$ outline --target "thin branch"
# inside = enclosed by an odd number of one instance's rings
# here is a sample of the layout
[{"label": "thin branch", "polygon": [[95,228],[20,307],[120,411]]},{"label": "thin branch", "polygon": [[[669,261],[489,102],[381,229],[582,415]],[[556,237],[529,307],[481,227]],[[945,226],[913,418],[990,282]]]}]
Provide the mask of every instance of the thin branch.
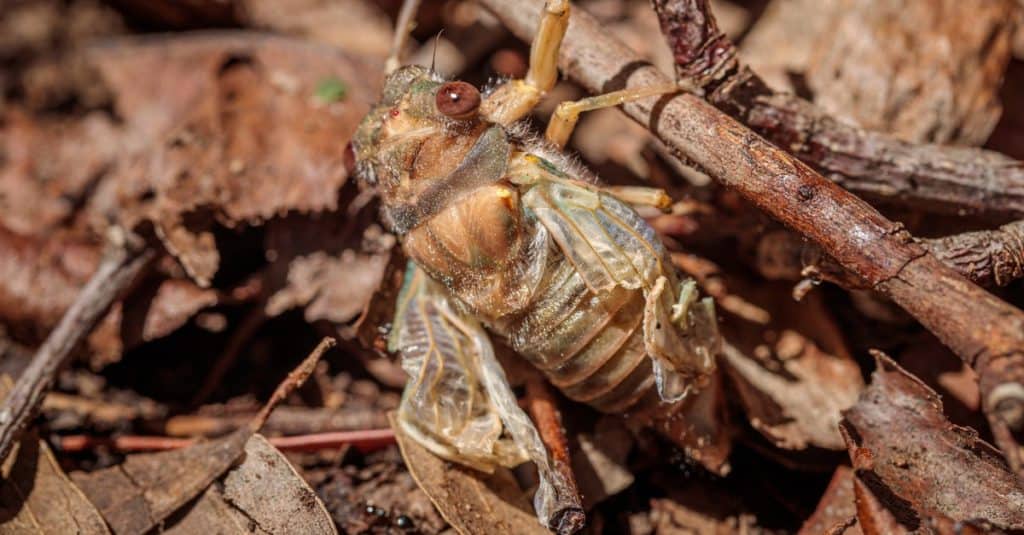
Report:
[{"label": "thin branch", "polygon": [[[1024,219],[1004,225],[994,230],[973,231],[934,239],[920,239],[922,245],[942,262],[973,282],[986,287],[1003,286],[1024,277]],[[851,289],[864,289],[869,285],[847,272],[816,245],[805,241],[798,235],[780,230],[763,235],[757,245],[757,269],[768,278],[790,280],[806,278],[826,280]]]},{"label": "thin branch", "polygon": [[[933,144],[913,144],[882,133],[868,131],[837,120],[810,102],[788,93],[776,93],[754,72],[740,64],[735,46],[718,28],[706,0],[652,0],[676,60],[677,75],[703,89],[709,102],[816,169],[848,190],[880,199],[896,200],[922,208],[959,213],[975,213],[1009,217],[1024,216],[1024,163],[992,151]],[[997,35],[993,39],[1008,39],[1009,35]]]},{"label": "thin branch", "polygon": [[572,468],[568,442],[561,420],[561,415],[557,407],[557,403],[546,381],[538,374],[532,374],[526,383],[526,403],[528,411],[536,424],[541,438],[551,454],[553,468],[562,475],[562,479],[568,487],[556,495],[570,497],[567,503],[561,503],[553,515],[551,524],[559,535],[570,535],[582,529],[585,523],[585,515]]},{"label": "thin branch", "polygon": [[[978,373],[986,412],[993,427],[1024,426],[1024,421],[1013,419],[1024,400],[1024,313],[968,281],[927,252],[900,225],[889,220],[865,202],[823,177],[798,159],[770,143],[695,95],[683,94],[678,96],[643,100],[623,106],[625,113],[648,128],[670,148],[777,220],[810,239],[842,265],[909,312]],[[560,68],[592,93],[601,93],[628,87],[643,87],[666,84],[670,79],[612,36],[593,18],[578,9],[573,15],[560,54]],[[481,0],[514,34],[526,40],[533,37],[542,0]],[[1024,477],[1020,451],[1001,443],[1015,470]]]},{"label": "thin branch", "polygon": [[[395,436],[393,430],[388,428],[351,431],[327,432],[304,435],[280,437],[272,437],[267,440],[279,450],[310,452],[351,446],[364,453],[375,451],[395,443]],[[196,443],[195,439],[161,436],[149,436],[127,435],[112,438],[84,435],[68,435],[54,438],[56,448],[63,452],[81,452],[101,446],[120,452],[162,451],[187,447]]]},{"label": "thin branch", "polygon": [[5,458],[16,440],[27,425],[37,414],[47,391],[53,383],[58,371],[79,344],[89,335],[111,306],[130,285],[155,256],[155,251],[145,245],[142,239],[116,229],[112,233],[111,240],[103,259],[95,272],[53,330],[42,344],[6,399],[0,413],[0,459]]}]

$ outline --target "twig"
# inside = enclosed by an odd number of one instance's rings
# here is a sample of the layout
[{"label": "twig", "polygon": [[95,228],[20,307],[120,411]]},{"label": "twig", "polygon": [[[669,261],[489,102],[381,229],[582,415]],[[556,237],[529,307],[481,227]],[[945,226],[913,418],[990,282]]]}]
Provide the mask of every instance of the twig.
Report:
[{"label": "twig", "polygon": [[[1003,286],[1024,277],[1024,220],[1010,223],[994,230],[967,232],[934,239],[921,240],[922,246],[945,264],[977,284],[988,287]],[[797,280],[808,276],[834,282],[848,288],[865,288],[866,284],[851,274],[845,273],[842,267],[822,252],[816,245],[805,242],[797,235],[781,230],[763,235],[757,246],[758,270],[770,278]]]},{"label": "twig", "polygon": [[[1024,418],[1014,420],[1024,403],[1024,313],[998,299],[945,266],[912,239],[901,226],[885,218],[870,205],[821,176],[799,160],[776,147],[693,94],[671,97],[641,100],[622,107],[629,116],[650,128],[667,146],[777,220],[818,244],[830,256],[909,312],[978,373],[986,413],[993,428],[1016,429],[1024,428]],[[666,84],[669,79],[612,36],[591,17],[577,9],[573,16],[561,50],[560,65],[567,74],[591,92],[600,93],[630,87],[643,87]],[[542,2],[538,0],[481,0],[519,38],[532,38]],[[1002,440],[1000,444],[1015,470],[1024,477],[1024,463],[1016,446]]]},{"label": "twig", "polygon": [[538,429],[541,438],[551,455],[553,468],[562,475],[562,480],[569,487],[557,495],[570,497],[570,503],[563,503],[553,515],[550,523],[559,535],[568,535],[578,532],[585,525],[585,513],[572,469],[568,440],[561,422],[561,415],[549,386],[539,374],[531,374],[526,383],[526,401],[527,408]]},{"label": "twig", "polygon": [[111,234],[111,240],[103,259],[89,281],[35,354],[31,362],[19,378],[0,411],[0,460],[6,457],[15,441],[31,419],[38,413],[46,392],[52,384],[60,368],[78,345],[90,334],[95,326],[104,316],[114,302],[130,285],[144,268],[155,256],[155,251],[146,245],[142,239],[116,228]]},{"label": "twig", "polygon": [[[815,168],[848,190],[878,198],[903,201],[921,208],[1017,217],[1024,215],[1024,163],[991,151],[933,144],[912,144],[882,133],[868,131],[837,120],[807,101],[789,93],[774,93],[756,73],[739,64],[735,47],[719,30],[706,0],[652,0],[675,58],[678,77],[692,81],[705,92],[709,102]],[[991,39],[1008,39],[1008,35],[999,34]]]},{"label": "twig", "polygon": [[268,319],[262,301],[242,319],[241,323],[234,331],[228,341],[227,345],[205,378],[202,385],[191,401],[191,407],[197,407],[203,404],[221,386],[226,375],[236,363],[239,357],[253,336]]},{"label": "twig", "polygon": [[[269,442],[281,451],[300,451],[307,452],[351,446],[364,453],[375,451],[395,443],[394,432],[389,428],[353,431],[329,432],[305,435],[268,438]],[[86,451],[98,447],[105,447],[118,452],[160,451],[183,448],[195,444],[197,440],[175,437],[126,435],[112,438],[83,435],[68,435],[54,438],[55,445],[60,451],[70,453]]]},{"label": "twig", "polygon": [[294,391],[298,389],[313,373],[317,363],[328,350],[336,346],[336,339],[325,336],[308,356],[294,369],[288,375],[278,386],[256,416],[248,422],[248,426],[254,434],[262,427],[275,407]]},{"label": "twig", "polygon": [[[384,411],[373,408],[347,408],[338,409],[306,408],[283,406],[274,411],[264,425],[264,432],[271,434],[296,435],[319,433],[329,431],[344,431],[382,427],[388,424]],[[179,437],[214,436],[225,434],[243,426],[252,416],[252,412],[238,414],[216,415],[192,414],[175,416],[167,420],[163,426],[163,432],[168,435]]]}]

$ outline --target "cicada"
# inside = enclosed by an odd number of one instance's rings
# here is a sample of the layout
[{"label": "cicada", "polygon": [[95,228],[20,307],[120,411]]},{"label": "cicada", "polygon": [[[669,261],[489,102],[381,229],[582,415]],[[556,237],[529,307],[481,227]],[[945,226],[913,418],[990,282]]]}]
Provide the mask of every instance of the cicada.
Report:
[{"label": "cicada", "polygon": [[678,85],[619,91],[559,105],[543,138],[533,135],[522,121],[557,80],[556,56],[569,21],[570,6],[566,0],[547,0],[531,50],[526,78],[506,81],[483,93],[467,82],[445,79],[421,66],[396,67],[387,77],[380,100],[359,125],[352,142],[358,180],[380,192],[385,222],[397,234],[410,261],[398,302],[388,347],[398,352],[409,378],[397,415],[402,430],[438,456],[484,470],[534,461],[541,480],[534,502],[539,519],[549,525],[561,485],[534,425],[520,407],[495,354],[490,336],[497,337],[539,370],[568,397],[607,413],[643,413],[643,407],[676,402],[697,388],[713,370],[720,341],[711,298],[699,298],[696,284],[677,275],[658,236],[630,204],[667,205],[665,192],[644,188],[606,188],[562,151],[581,112],[678,91]]}]

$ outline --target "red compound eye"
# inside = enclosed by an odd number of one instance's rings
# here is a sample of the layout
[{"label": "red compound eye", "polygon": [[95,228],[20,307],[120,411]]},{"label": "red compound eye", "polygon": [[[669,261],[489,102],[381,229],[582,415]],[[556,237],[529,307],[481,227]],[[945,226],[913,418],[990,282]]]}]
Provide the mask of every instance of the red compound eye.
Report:
[{"label": "red compound eye", "polygon": [[436,97],[436,107],[443,114],[453,119],[464,120],[475,116],[481,103],[481,97],[479,91],[471,84],[460,81],[444,83],[438,91]]}]

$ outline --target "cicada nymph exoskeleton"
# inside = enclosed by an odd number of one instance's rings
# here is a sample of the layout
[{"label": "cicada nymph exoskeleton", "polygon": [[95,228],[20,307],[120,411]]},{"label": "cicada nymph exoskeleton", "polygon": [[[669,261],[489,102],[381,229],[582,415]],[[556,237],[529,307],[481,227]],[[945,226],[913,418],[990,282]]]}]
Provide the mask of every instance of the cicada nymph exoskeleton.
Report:
[{"label": "cicada nymph exoskeleton", "polygon": [[[519,406],[492,348],[490,336],[497,336],[540,371],[568,397],[609,413],[651,413],[650,406],[676,402],[698,387],[713,370],[719,343],[714,307],[709,298],[699,299],[695,282],[678,278],[657,235],[628,203],[668,204],[663,192],[644,188],[606,189],[587,179],[590,175],[561,152],[581,112],[677,91],[676,85],[622,91],[561,104],[551,120],[544,141],[530,136],[519,123],[557,81],[556,58],[569,18],[568,1],[547,0],[531,50],[527,77],[506,81],[484,96],[468,82],[447,81],[422,66],[399,67],[394,59],[380,101],[363,120],[352,142],[359,179],[379,191],[387,224],[399,235],[410,262],[390,339],[390,348],[399,352],[409,377],[397,418],[404,432],[441,457],[485,470],[496,465],[514,466],[529,459],[537,464],[541,483],[534,501],[539,518],[547,524],[562,485],[533,424]],[[407,4],[399,23],[404,28],[411,10]]]}]

